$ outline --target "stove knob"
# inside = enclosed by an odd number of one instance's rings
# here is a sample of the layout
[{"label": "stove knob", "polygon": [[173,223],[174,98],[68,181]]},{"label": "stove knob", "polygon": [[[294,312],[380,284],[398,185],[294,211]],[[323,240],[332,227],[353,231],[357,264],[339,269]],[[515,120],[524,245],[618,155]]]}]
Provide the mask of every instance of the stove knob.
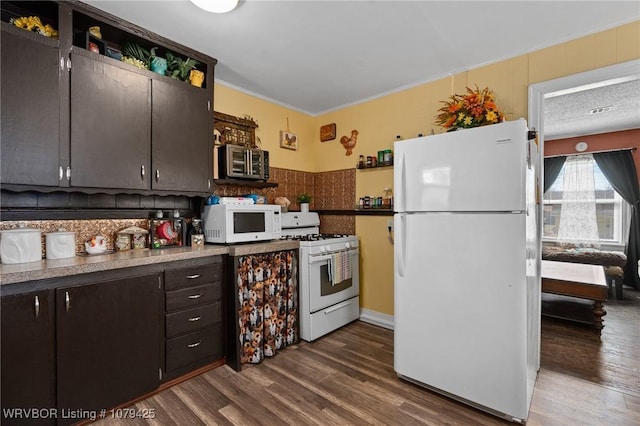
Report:
[{"label": "stove knob", "polygon": [[330,253],[331,249],[329,245],[327,245],[326,244],[325,249],[328,253],[329,251]]},{"label": "stove knob", "polygon": [[320,252],[325,252],[325,247],[323,246],[320,247]]},{"label": "stove knob", "polygon": [[346,241],[345,246],[347,249],[351,247],[349,246],[351,246],[349,242],[347,242]]}]

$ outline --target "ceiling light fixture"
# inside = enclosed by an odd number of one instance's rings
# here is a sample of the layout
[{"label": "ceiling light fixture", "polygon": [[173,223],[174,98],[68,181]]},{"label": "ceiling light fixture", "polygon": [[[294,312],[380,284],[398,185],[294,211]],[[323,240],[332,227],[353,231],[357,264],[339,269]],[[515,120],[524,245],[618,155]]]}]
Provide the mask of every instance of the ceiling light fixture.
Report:
[{"label": "ceiling light fixture", "polygon": [[198,7],[206,11],[214,13],[224,13],[232,11],[238,4],[239,0],[191,0],[192,3]]}]

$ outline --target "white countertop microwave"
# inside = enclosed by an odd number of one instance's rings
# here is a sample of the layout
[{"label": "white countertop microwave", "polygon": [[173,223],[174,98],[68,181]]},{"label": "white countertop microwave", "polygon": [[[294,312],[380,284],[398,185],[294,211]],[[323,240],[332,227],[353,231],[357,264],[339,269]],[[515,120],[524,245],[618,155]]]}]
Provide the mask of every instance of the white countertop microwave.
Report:
[{"label": "white countertop microwave", "polygon": [[256,204],[251,205],[231,204],[205,205],[202,218],[204,223],[205,243],[232,243],[261,241],[278,239],[282,236],[281,223],[281,209],[280,205]]}]

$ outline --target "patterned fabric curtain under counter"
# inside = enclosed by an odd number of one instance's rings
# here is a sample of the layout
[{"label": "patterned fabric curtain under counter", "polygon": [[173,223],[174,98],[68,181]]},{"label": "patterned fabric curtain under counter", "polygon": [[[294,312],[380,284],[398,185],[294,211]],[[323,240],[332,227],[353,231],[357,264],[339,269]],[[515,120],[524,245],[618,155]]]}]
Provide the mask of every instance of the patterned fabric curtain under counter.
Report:
[{"label": "patterned fabric curtain under counter", "polygon": [[240,348],[240,363],[258,363],[266,357],[272,356],[279,350],[298,341],[297,310],[298,301],[297,278],[297,264],[294,250],[238,257],[236,262],[237,278],[236,288],[239,302],[238,317]]}]

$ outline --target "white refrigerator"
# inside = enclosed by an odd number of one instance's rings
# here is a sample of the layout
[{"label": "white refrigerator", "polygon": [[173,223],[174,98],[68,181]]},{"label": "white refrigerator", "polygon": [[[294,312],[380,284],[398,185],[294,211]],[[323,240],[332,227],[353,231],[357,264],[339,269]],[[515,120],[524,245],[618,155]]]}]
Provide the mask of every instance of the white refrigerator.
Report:
[{"label": "white refrigerator", "polygon": [[399,377],[512,421],[526,421],[540,362],[540,257],[538,207],[536,199],[538,148],[535,138],[530,139],[526,121],[520,120],[396,142],[394,146],[394,190],[395,194],[394,235],[394,368]]}]

